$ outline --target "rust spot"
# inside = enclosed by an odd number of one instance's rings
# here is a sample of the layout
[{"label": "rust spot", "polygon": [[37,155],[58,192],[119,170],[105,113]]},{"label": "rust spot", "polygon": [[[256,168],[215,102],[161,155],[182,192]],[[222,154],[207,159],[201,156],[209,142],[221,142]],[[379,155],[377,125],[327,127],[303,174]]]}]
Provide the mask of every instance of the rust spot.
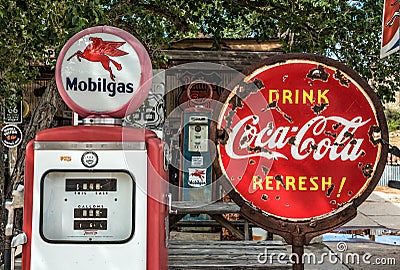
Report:
[{"label": "rust spot", "polygon": [[336,138],[337,136],[337,134],[329,131],[325,131],[324,133],[326,133],[324,134],[333,138]]},{"label": "rust spot", "polygon": [[227,117],[226,115],[225,120],[227,123],[227,129],[231,129],[232,121],[234,114],[235,116],[235,111],[233,110],[231,111],[229,111]]},{"label": "rust spot", "polygon": [[319,105],[315,104],[311,107],[311,110],[317,115],[318,115],[324,111],[327,107],[330,104],[326,103],[323,103]]},{"label": "rust spot", "polygon": [[218,128],[217,133],[217,139],[218,143],[222,144],[220,145],[225,145],[227,142],[229,138],[229,136],[225,129],[219,130]]},{"label": "rust spot", "polygon": [[336,142],[333,144],[336,146],[342,147],[346,144],[343,143],[340,143],[340,144]]},{"label": "rust spot", "polygon": [[261,146],[252,147],[248,146],[250,147],[247,147],[247,151],[250,153],[261,153],[259,152],[268,153],[272,153],[271,151],[265,148],[259,147]]},{"label": "rust spot", "polygon": [[336,200],[332,200],[331,199],[330,204],[335,205],[337,203]]},{"label": "rust spot", "polygon": [[268,195],[264,194],[261,196],[261,198],[262,200],[267,201],[268,199]]},{"label": "rust spot", "polygon": [[261,152],[266,153],[271,153],[269,154],[273,153],[269,150],[265,148],[262,148]]},{"label": "rust spot", "polygon": [[316,151],[318,149],[318,145],[316,144],[311,144],[310,146],[312,150]]},{"label": "rust spot", "polygon": [[258,181],[262,180],[262,177],[258,175],[256,175],[257,180],[260,180]]},{"label": "rust spot", "polygon": [[[381,142],[380,134],[381,130],[380,127],[376,126],[371,126],[368,132],[368,133],[370,140],[373,144],[374,145],[376,145]],[[378,135],[379,137],[379,138],[377,137]]]},{"label": "rust spot", "polygon": [[237,108],[241,108],[243,107],[243,103],[241,98],[237,95],[236,95],[234,96],[233,96],[231,100],[229,102],[232,106],[232,111],[235,112]]},{"label": "rust spot", "polygon": [[333,130],[337,130],[342,124],[343,123],[339,123],[332,125]]},{"label": "rust spot", "polygon": [[256,162],[255,161],[251,159],[250,161],[249,159],[249,165],[254,165]]},{"label": "rust spot", "polygon": [[344,133],[344,137],[347,138],[353,138],[354,136],[354,134],[347,131]]},{"label": "rust spot", "polygon": [[237,96],[242,100],[243,100],[249,96],[250,94],[260,91],[258,90],[264,87],[262,80],[256,79],[252,82],[246,82],[242,81],[239,83],[239,87],[240,91],[238,93],[237,91]]},{"label": "rust spot", "polygon": [[255,84],[257,88],[260,89],[265,87],[262,81],[258,79],[255,79],[253,82],[254,86]]},{"label": "rust spot", "polygon": [[297,136],[293,136],[289,138],[288,143],[288,144],[293,145],[295,145],[296,137]]},{"label": "rust spot", "polygon": [[288,122],[293,123],[293,119],[288,115],[284,113],[283,112],[283,116]]},{"label": "rust spot", "polygon": [[257,147],[247,147],[248,152],[251,152],[258,153],[262,151],[262,148],[259,146],[255,146]]},{"label": "rust spot", "polygon": [[334,79],[338,80],[340,84],[344,86],[349,87],[350,83],[350,80],[346,79],[343,74],[340,70],[336,70],[335,74],[333,76]]},{"label": "rust spot", "polygon": [[327,81],[329,77],[329,73],[326,72],[324,67],[322,65],[318,65],[317,68],[311,69],[307,75],[307,78],[309,78],[312,80],[320,80],[325,82]]},{"label": "rust spot", "polygon": [[275,109],[277,106],[277,100],[275,100],[269,104],[264,108],[260,111],[264,112],[271,109]]},{"label": "rust spot", "polygon": [[286,188],[285,183],[284,183],[282,175],[276,175],[274,179],[280,183],[284,188]]},{"label": "rust spot", "polygon": [[239,141],[240,149],[244,148],[243,147],[243,145],[245,145],[248,139],[246,136],[243,136],[240,141],[240,143]]},{"label": "rust spot", "polygon": [[365,164],[362,168],[362,171],[364,175],[366,178],[370,178],[371,177],[373,172],[373,168],[372,164],[368,163],[369,164]]},{"label": "rust spot", "polygon": [[262,170],[265,175],[267,175],[269,171],[269,168],[265,167],[267,166],[262,166]]},{"label": "rust spot", "polygon": [[288,122],[293,123],[293,121],[292,117],[282,111],[278,104],[277,100],[275,100],[269,104],[264,108],[260,111],[264,112],[268,110],[274,109],[282,115]]},{"label": "rust spot", "polygon": [[334,187],[334,184],[330,184],[332,185],[328,188],[326,195],[328,197],[330,197],[331,194],[334,189],[335,185]]}]

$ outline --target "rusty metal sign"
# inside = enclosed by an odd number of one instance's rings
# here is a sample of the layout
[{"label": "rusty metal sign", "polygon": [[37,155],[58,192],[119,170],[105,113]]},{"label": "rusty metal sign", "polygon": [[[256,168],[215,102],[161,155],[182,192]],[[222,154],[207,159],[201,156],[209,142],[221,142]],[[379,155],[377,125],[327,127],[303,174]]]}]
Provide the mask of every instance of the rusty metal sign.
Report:
[{"label": "rusty metal sign", "polygon": [[[218,174],[228,180],[235,192],[240,205],[246,204],[254,213],[279,220],[308,223],[312,220],[321,220],[333,216],[350,205],[357,207],[372,191],[382,174],[387,154],[387,146],[382,143],[388,140],[387,126],[381,105],[372,89],[358,74],[336,61],[320,56],[304,54],[288,54],[270,58],[250,69],[243,80],[233,90],[224,96],[224,106],[218,120],[218,140],[217,150],[219,158],[215,163]],[[255,221],[262,222],[260,217]]]}]

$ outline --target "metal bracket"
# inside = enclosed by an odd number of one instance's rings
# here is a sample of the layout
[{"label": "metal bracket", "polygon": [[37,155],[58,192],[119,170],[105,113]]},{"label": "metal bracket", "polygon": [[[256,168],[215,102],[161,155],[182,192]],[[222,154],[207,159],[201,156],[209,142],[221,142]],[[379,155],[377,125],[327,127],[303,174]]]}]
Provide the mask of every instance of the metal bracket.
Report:
[{"label": "metal bracket", "polygon": [[399,157],[400,157],[400,149],[397,147],[382,139],[381,140],[382,144],[387,145],[388,145],[389,149],[388,147],[388,152],[393,155]]},{"label": "metal bracket", "polygon": [[14,210],[19,208],[23,208],[24,198],[24,186],[22,185],[18,185],[17,189],[12,192],[13,199],[11,200],[6,200],[5,205],[5,209],[9,210],[8,211],[8,219],[5,231],[5,235],[10,237],[13,235],[14,219]]},{"label": "metal bracket", "polygon": [[170,193],[167,194],[168,204],[168,208],[169,214],[173,214],[175,215],[177,214],[177,210],[173,210],[172,207],[172,194]]},{"label": "metal bracket", "polygon": [[23,232],[22,232],[18,234],[13,237],[11,243],[11,247],[14,248],[19,247],[17,246],[23,245],[27,243],[27,235]]}]

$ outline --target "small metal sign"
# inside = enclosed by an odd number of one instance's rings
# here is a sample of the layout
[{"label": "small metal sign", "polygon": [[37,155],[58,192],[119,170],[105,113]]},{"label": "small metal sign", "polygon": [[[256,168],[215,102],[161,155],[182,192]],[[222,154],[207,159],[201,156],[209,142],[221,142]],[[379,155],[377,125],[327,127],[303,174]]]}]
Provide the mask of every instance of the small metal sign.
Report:
[{"label": "small metal sign", "polygon": [[289,54],[269,58],[247,70],[246,77],[230,92],[226,91],[220,99],[225,103],[218,120],[217,133],[217,145],[218,159],[214,163],[216,174],[224,179],[223,183],[234,191],[232,197],[241,207],[242,214],[260,226],[284,237],[289,244],[299,247],[309,242],[313,237],[342,225],[356,215],[356,208],[365,200],[375,187],[384,169],[387,153],[388,132],[383,110],[377,97],[366,81],[353,71],[336,61],[320,56],[308,54]]},{"label": "small metal sign", "polygon": [[1,133],[2,141],[3,145],[9,148],[13,148],[19,146],[22,141],[22,133],[19,127],[15,125],[6,125],[1,129]]},{"label": "small metal sign", "polygon": [[17,101],[16,105],[9,108],[4,108],[3,113],[3,115],[4,123],[9,124],[18,124],[22,123],[23,112],[22,101],[22,100],[18,102]]}]

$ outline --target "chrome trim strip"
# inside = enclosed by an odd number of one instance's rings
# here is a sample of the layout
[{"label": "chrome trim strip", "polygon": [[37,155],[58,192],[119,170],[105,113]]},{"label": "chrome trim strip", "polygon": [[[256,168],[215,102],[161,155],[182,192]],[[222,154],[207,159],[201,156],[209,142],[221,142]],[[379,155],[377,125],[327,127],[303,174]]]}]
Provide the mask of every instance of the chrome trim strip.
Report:
[{"label": "chrome trim strip", "polygon": [[122,119],[108,118],[86,118],[82,120],[82,124],[85,125],[114,125],[121,126],[122,124]]},{"label": "chrome trim strip", "polygon": [[37,150],[146,150],[146,146],[145,142],[34,142],[34,149]]}]

